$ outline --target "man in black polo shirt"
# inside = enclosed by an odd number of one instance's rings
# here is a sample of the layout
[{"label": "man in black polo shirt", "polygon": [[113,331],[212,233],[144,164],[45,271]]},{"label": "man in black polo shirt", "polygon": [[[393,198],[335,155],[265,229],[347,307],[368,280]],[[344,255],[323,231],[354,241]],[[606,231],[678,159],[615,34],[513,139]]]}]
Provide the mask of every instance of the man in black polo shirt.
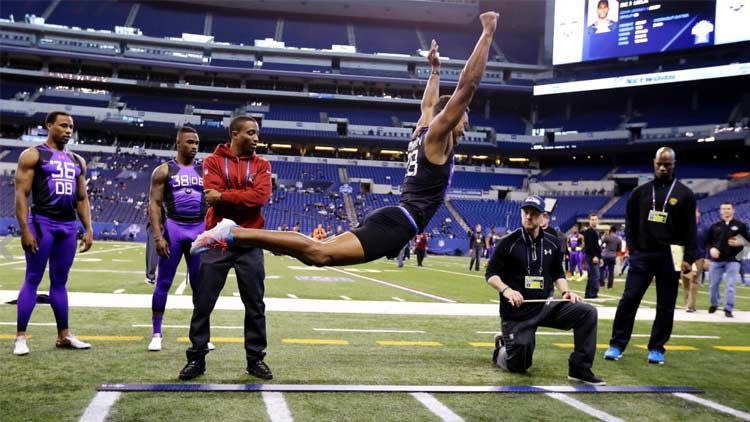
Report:
[{"label": "man in black polo shirt", "polygon": [[592,212],[589,216],[589,227],[583,232],[584,242],[584,251],[588,274],[588,279],[585,292],[585,298],[594,298],[598,297],[599,288],[602,287],[600,266],[602,265],[601,251],[599,234],[597,229],[598,221],[598,215]]},{"label": "man in black polo shirt", "polygon": [[710,302],[709,313],[714,313],[717,309],[721,302],[720,286],[722,279],[726,281],[725,295],[726,299],[724,310],[726,317],[732,318],[734,305],[736,284],[740,281],[740,262],[736,257],[743,251],[743,244],[736,236],[742,236],[745,240],[750,240],[747,227],[744,223],[734,218],[734,209],[732,204],[726,201],[720,205],[721,220],[713,224],[707,232],[705,242],[709,250],[709,256],[712,262],[709,270],[710,288]]},{"label": "man in black polo shirt", "polygon": [[[582,302],[579,296],[569,291],[562,265],[562,252],[557,238],[541,230],[542,216],[544,205],[542,198],[530,195],[523,203],[521,209],[522,228],[515,231],[500,240],[490,261],[486,273],[486,282],[500,293],[500,310],[502,333],[496,336],[496,346],[493,356],[493,363],[503,369],[512,372],[526,372],[531,365],[535,344],[535,334],[537,327],[541,326],[574,331],[574,351],[570,354],[568,378],[593,385],[605,385],[604,381],[594,375],[591,369],[595,354],[598,312],[590,305]],[[555,286],[560,290],[565,301],[551,302]],[[524,300],[543,300],[529,303]]]},{"label": "man in black polo shirt", "polygon": [[[630,340],[637,310],[644,294],[654,278],[656,279],[657,304],[655,317],[648,346],[648,363],[664,364],[665,345],[671,336],[680,272],[687,273],[691,271],[696,252],[696,200],[692,191],[674,178],[675,153],[671,148],[663,147],[658,150],[654,159],[655,179],[639,186],[633,192],[627,203],[626,214],[626,232],[627,246],[630,253],[630,267],[626,279],[624,291],[617,308],[609,347],[604,356],[606,360],[619,360]],[[679,259],[682,254],[681,262],[673,262]]]}]

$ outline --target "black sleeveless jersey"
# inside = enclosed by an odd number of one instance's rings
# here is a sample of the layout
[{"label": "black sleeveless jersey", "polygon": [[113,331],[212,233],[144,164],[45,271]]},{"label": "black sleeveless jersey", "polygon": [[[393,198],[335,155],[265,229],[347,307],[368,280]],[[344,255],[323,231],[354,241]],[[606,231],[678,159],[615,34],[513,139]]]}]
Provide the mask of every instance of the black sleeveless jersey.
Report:
[{"label": "black sleeveless jersey", "polygon": [[419,232],[422,232],[442,203],[446,192],[450,185],[454,169],[454,152],[451,152],[445,164],[439,165],[433,164],[427,159],[424,147],[425,139],[428,128],[426,127],[421,129],[417,136],[409,143],[408,152],[407,168],[401,195],[400,205],[407,209],[415,220],[419,228]]}]

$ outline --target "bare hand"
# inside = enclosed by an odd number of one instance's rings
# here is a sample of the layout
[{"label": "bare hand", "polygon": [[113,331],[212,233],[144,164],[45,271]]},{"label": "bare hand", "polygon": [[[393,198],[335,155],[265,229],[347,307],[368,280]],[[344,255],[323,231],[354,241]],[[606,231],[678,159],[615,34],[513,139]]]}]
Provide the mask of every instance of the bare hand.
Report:
[{"label": "bare hand", "polygon": [[169,245],[167,241],[162,237],[157,240],[155,240],[155,245],[157,254],[162,257],[168,258],[169,256]]},{"label": "bare hand", "polygon": [[483,29],[487,33],[493,34],[496,30],[497,22],[499,14],[493,11],[489,11],[481,14],[480,19]]},{"label": "bare hand", "polygon": [[512,306],[517,307],[521,306],[524,300],[522,295],[518,291],[508,288],[502,295],[510,302]]},{"label": "bare hand", "polygon": [[213,189],[205,189],[204,192],[205,199],[207,203],[209,206],[213,206],[219,203],[221,199],[221,192],[217,191]]},{"label": "bare hand", "polygon": [[718,249],[714,247],[712,247],[709,252],[710,252],[710,256],[714,259],[718,259],[720,257],[720,253]]},{"label": "bare hand", "polygon": [[687,263],[688,262],[683,261],[681,265],[681,270],[683,274],[687,274],[691,272],[692,272],[692,265]]},{"label": "bare hand", "polygon": [[593,264],[597,264],[598,266],[599,262],[599,258],[597,257],[593,257],[592,262]]},{"label": "bare hand", "polygon": [[21,236],[21,241],[23,250],[29,253],[34,254],[38,251],[38,245],[37,241],[35,237],[31,232],[31,231],[27,229],[22,231]]},{"label": "bare hand", "polygon": [[437,70],[440,68],[439,51],[439,46],[435,39],[432,39],[430,49],[428,53],[427,58],[433,70]]},{"label": "bare hand", "polygon": [[562,297],[562,299],[566,299],[572,303],[577,303],[583,300],[582,299],[581,297],[575,293],[568,291]]},{"label": "bare hand", "polygon": [[93,241],[93,231],[91,230],[87,230],[83,235],[79,245],[79,253],[83,253],[87,251],[92,247]]},{"label": "bare hand", "polygon": [[729,238],[728,241],[729,246],[736,247],[740,247],[744,245],[734,236],[734,237]]}]

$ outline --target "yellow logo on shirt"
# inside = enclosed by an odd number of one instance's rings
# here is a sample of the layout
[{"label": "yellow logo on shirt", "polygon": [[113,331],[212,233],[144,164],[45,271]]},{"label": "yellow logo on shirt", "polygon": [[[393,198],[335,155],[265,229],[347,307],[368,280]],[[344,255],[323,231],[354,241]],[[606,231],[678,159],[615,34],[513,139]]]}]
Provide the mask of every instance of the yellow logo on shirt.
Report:
[{"label": "yellow logo on shirt", "polygon": [[678,203],[678,199],[673,197],[669,199],[669,204],[673,206],[674,206]]}]

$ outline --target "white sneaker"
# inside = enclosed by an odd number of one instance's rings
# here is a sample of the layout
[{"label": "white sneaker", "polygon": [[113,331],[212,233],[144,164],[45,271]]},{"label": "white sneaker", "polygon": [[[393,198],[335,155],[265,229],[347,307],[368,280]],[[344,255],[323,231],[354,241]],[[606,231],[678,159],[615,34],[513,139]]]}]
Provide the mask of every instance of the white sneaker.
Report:
[{"label": "white sneaker", "polygon": [[73,335],[69,335],[62,339],[58,339],[56,342],[56,347],[60,348],[81,349],[88,349],[92,346],[90,344],[79,340]]},{"label": "white sneaker", "polygon": [[29,349],[27,344],[26,337],[19,337],[15,339],[13,354],[19,356],[21,356],[29,354]]},{"label": "white sneaker", "polygon": [[207,345],[208,350],[211,351],[215,350],[215,346],[212,344],[214,343],[208,342]]},{"label": "white sneaker", "polygon": [[202,233],[192,242],[190,251],[191,255],[197,255],[206,251],[212,248],[221,248],[226,249],[230,247],[233,239],[231,233],[231,229],[238,226],[232,219],[224,218],[213,228]]},{"label": "white sneaker", "polygon": [[151,351],[161,351],[162,349],[162,336],[159,334],[154,334],[148,346],[148,350]]}]

